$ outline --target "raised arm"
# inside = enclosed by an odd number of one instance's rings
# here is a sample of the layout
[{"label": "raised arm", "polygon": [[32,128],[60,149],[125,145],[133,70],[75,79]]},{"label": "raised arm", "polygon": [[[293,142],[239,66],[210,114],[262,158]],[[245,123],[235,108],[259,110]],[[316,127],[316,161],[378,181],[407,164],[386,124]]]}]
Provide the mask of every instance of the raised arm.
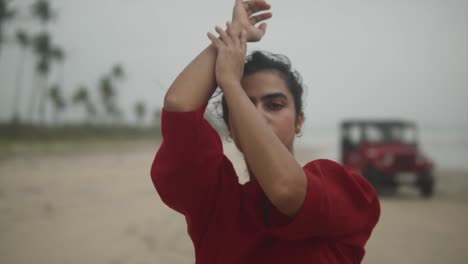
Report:
[{"label": "raised arm", "polygon": [[[295,216],[301,209],[306,195],[307,187],[307,180],[305,172],[289,150],[281,141],[263,116],[259,113],[241,85],[246,49],[246,35],[245,31],[238,35],[229,30],[225,32],[220,27],[216,27],[216,31],[220,34],[220,38],[216,38],[212,33],[207,34],[217,49],[218,53],[215,70],[217,80],[224,93],[229,109],[230,121],[249,168],[269,199],[281,212],[290,216]],[[286,119],[283,114],[282,119]]]},{"label": "raised arm", "polygon": [[[187,112],[196,110],[202,105],[208,102],[217,86],[215,75],[215,66],[217,51],[213,45],[209,45],[181,72],[172,84],[166,94],[164,102],[164,110],[174,112]],[[247,39],[252,42],[260,40],[264,35],[266,28],[265,22],[255,28],[256,24],[271,17],[271,12],[256,14],[257,13],[269,9],[271,6],[262,0],[254,0],[248,1],[236,0],[233,12],[233,25],[232,30],[238,33],[242,30],[247,31]]]}]

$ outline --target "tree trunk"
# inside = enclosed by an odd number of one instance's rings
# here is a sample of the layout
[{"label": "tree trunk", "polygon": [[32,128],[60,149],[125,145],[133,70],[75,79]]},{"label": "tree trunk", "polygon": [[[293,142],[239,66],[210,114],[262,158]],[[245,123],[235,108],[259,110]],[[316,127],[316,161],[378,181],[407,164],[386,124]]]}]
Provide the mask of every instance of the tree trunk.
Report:
[{"label": "tree trunk", "polygon": [[13,104],[12,121],[13,122],[21,122],[21,117],[19,111],[19,102],[21,94],[22,86],[22,81],[24,74],[24,64],[26,52],[25,48],[23,47],[21,54],[19,63],[18,65],[18,69],[15,82],[15,86],[16,88],[14,92]]},{"label": "tree trunk", "polygon": [[3,45],[4,38],[4,34],[3,25],[4,22],[0,20],[0,59],[1,57],[1,53]]},{"label": "tree trunk", "polygon": [[37,72],[33,78],[32,88],[31,95],[29,102],[28,114],[29,120],[31,124],[34,123],[34,117],[35,119],[34,111],[35,107],[36,109],[37,94],[39,90],[39,89],[38,85],[40,81],[40,77],[38,73]]},{"label": "tree trunk", "polygon": [[41,76],[40,80],[40,92],[39,99],[38,110],[39,124],[44,125],[45,123],[45,109],[47,98],[47,77],[45,76]]},{"label": "tree trunk", "polygon": [[55,126],[58,126],[59,116],[59,111],[58,107],[54,107],[53,118],[53,122]]},{"label": "tree trunk", "polygon": [[[64,79],[65,79],[64,62],[62,61],[60,65],[59,74],[59,83],[58,81],[59,86],[61,89],[63,93],[62,95],[65,96]],[[69,104],[65,103],[65,106],[59,111],[63,113],[59,113],[58,116],[60,115],[62,118],[63,119],[64,112],[66,113],[65,111],[68,105]],[[61,121],[57,119],[56,121]]]}]

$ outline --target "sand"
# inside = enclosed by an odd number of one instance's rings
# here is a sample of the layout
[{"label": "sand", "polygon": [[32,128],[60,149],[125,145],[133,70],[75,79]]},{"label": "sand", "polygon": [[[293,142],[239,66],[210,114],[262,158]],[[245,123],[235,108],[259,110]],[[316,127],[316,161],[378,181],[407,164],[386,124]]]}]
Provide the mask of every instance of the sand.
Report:
[{"label": "sand", "polygon": [[[149,169],[159,142],[144,142],[120,144],[85,145],[78,148],[67,146],[49,150],[31,150],[24,148],[0,156],[0,264],[68,264],[97,263],[101,264],[194,263],[193,247],[186,233],[184,218],[166,207],[160,200],[150,180]],[[413,189],[403,189],[399,195],[382,199],[382,217],[367,246],[367,253],[363,263],[468,263],[468,171],[438,170],[437,175],[437,193],[433,199],[423,201]],[[232,144],[226,144],[226,153],[234,162],[238,171],[245,175],[241,157],[236,152]],[[298,149],[299,161],[316,158],[311,150]]]}]

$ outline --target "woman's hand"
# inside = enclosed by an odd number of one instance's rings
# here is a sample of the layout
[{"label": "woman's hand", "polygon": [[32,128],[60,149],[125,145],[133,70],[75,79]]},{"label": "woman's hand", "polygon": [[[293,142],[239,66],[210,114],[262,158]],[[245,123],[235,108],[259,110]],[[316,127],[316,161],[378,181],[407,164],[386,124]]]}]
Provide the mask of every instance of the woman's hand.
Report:
[{"label": "woman's hand", "polygon": [[242,79],[247,46],[246,44],[247,40],[247,34],[246,30],[241,30],[240,35],[231,29],[231,25],[228,21],[227,26],[227,32],[217,26],[215,29],[219,35],[219,39],[210,32],[209,31],[208,36],[217,50],[217,55],[215,67],[215,72],[216,80],[221,89],[225,89],[225,88],[239,85]]},{"label": "woman's hand", "polygon": [[232,30],[238,34],[241,30],[245,30],[247,35],[247,41],[252,42],[256,42],[261,40],[264,35],[266,31],[267,25],[266,23],[261,23],[257,28],[255,25],[260,22],[268,19],[272,17],[272,13],[268,12],[257,14],[257,13],[262,11],[269,10],[271,6],[263,0],[252,0],[246,1],[240,0],[236,0],[235,5],[233,10],[232,25]]}]

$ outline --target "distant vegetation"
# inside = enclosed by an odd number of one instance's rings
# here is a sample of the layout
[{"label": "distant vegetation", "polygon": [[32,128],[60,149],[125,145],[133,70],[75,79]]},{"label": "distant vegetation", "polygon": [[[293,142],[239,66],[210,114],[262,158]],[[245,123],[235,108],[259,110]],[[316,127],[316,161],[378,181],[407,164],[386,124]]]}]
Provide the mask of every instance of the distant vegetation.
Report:
[{"label": "distant vegetation", "polygon": [[[121,64],[110,65],[108,72],[103,73],[96,88],[79,83],[69,97],[64,92],[64,68],[67,58],[66,48],[55,42],[48,29],[49,25],[58,21],[59,16],[57,12],[48,0],[37,0],[25,10],[20,10],[14,7],[11,0],[0,0],[0,60],[5,49],[15,48],[20,50],[16,72],[15,83],[10,85],[2,83],[3,87],[9,86],[14,88],[10,120],[0,124],[0,139],[22,139],[27,140],[32,139],[106,137],[126,137],[152,135],[159,130],[160,109],[155,109],[153,113],[153,121],[151,125],[145,124],[144,119],[150,114],[147,105],[144,101],[135,102],[134,113],[136,122],[131,124],[125,121],[123,111],[118,102],[118,91],[125,79],[125,67]],[[11,35],[6,35],[6,27],[14,27],[14,20],[26,17],[32,22],[40,25],[38,32],[29,32],[22,28],[10,28],[17,33]],[[85,115],[84,119],[77,124],[71,124],[62,118],[65,111],[75,111],[81,108]],[[34,73],[34,80],[25,82],[25,70],[32,66]],[[22,89],[29,89],[28,98],[21,97]],[[27,109],[20,110],[21,105],[26,105]],[[50,108],[54,111],[46,111],[46,107]],[[51,74],[52,70],[55,74],[53,79]],[[25,84],[31,83],[30,88]]]},{"label": "distant vegetation", "polygon": [[160,135],[160,128],[155,126],[142,128],[134,126],[124,125],[107,126],[99,125],[80,125],[43,126],[24,124],[19,125],[9,124],[0,124],[0,141],[23,142],[44,142],[44,143],[56,141],[70,140],[103,139],[105,140],[141,138],[158,138]]}]

